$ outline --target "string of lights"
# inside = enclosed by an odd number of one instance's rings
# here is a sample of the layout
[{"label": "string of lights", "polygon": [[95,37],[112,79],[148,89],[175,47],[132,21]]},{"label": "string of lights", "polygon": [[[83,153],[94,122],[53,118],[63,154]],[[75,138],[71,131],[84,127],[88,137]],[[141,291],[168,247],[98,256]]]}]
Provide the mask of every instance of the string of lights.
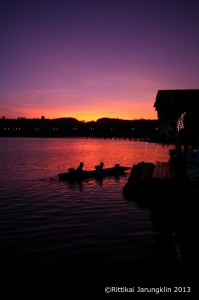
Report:
[{"label": "string of lights", "polygon": [[186,112],[182,112],[184,113],[181,113],[181,115],[177,121],[177,130],[178,132],[183,129],[184,129],[184,119]]}]

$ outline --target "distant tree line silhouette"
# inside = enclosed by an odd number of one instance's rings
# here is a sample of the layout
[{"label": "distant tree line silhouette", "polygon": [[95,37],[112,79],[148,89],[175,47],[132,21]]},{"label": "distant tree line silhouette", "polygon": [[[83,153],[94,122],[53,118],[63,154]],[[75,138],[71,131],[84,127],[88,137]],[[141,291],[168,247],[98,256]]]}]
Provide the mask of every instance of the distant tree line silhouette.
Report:
[{"label": "distant tree line silhouette", "polygon": [[32,119],[27,119],[23,117],[16,119],[7,119],[4,115],[0,120],[0,136],[11,137],[92,137],[115,138],[126,138],[135,139],[139,138],[157,140],[161,139],[160,134],[158,128],[158,120],[148,120],[144,119],[132,120],[126,120],[110,118],[101,118],[96,121],[92,121],[88,122],[80,121],[74,118],[68,118],[46,119],[43,115],[39,120],[38,118]]}]

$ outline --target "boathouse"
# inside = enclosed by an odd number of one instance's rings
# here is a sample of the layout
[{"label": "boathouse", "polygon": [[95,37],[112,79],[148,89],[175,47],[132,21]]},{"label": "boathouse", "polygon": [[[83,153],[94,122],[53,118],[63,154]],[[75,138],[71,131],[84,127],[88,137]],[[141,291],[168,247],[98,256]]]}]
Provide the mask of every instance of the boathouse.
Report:
[{"label": "boathouse", "polygon": [[165,190],[169,190],[175,188],[181,190],[184,186],[189,192],[190,182],[197,185],[198,185],[199,175],[199,89],[188,89],[184,90],[159,90],[157,93],[154,105],[158,115],[159,130],[165,138],[165,142],[172,144],[175,155],[173,162],[171,164],[171,159],[167,162],[156,162],[156,164],[146,163],[142,162],[132,167],[132,170],[127,183],[123,188],[123,192],[131,195],[135,190],[135,188],[142,189],[144,185],[148,190],[161,187]]}]

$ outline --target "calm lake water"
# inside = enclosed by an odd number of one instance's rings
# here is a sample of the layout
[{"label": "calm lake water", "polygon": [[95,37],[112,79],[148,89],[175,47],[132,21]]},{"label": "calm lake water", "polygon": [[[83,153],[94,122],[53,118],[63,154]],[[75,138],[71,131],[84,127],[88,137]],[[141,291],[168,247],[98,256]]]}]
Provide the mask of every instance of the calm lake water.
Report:
[{"label": "calm lake water", "polygon": [[[142,283],[168,285],[176,281],[185,285],[194,278],[193,271],[197,261],[197,225],[196,209],[189,206],[188,210],[181,209],[177,211],[176,206],[165,209],[150,208],[140,203],[136,197],[129,200],[125,199],[122,192],[122,187],[126,184],[130,169],[126,175],[116,178],[104,178],[102,182],[92,179],[86,180],[80,184],[63,182],[59,181],[57,175],[71,167],[76,168],[80,161],[84,161],[84,169],[92,170],[102,160],[107,168],[117,163],[121,165],[131,167],[136,163],[143,161],[147,162],[168,161],[170,146],[163,146],[158,144],[118,139],[89,139],[83,138],[77,139],[63,138],[0,138],[0,253],[1,273],[6,280],[28,278],[32,281],[47,278],[63,280],[66,288],[70,277],[70,283],[83,281],[85,289],[95,277],[95,287],[101,292],[108,283],[123,286]],[[141,197],[150,198],[155,196],[145,192]]]}]

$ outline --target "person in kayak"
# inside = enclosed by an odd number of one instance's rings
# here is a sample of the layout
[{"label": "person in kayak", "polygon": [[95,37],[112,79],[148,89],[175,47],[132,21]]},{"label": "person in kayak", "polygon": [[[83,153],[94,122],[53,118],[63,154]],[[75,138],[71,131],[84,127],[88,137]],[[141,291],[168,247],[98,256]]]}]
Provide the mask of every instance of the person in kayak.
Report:
[{"label": "person in kayak", "polygon": [[76,170],[74,171],[79,175],[81,175],[83,172],[83,166],[84,166],[83,162],[80,162],[80,163]]},{"label": "person in kayak", "polygon": [[98,174],[101,175],[103,174],[103,170],[104,164],[102,161],[99,165],[95,166],[95,168]]}]

